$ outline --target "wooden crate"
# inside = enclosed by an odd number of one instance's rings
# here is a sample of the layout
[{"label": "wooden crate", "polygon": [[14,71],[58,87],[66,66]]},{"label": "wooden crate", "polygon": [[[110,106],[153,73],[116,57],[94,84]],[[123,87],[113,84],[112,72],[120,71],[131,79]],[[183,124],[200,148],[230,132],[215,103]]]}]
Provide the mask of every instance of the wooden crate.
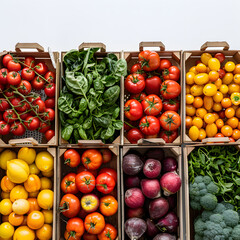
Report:
[{"label": "wooden crate", "polygon": [[[36,43],[17,43],[15,47],[15,51],[4,51],[0,53],[0,68],[2,68],[2,59],[6,54],[10,53],[14,55],[18,59],[22,61],[25,57],[30,56],[34,57],[37,63],[41,61],[44,61],[48,67],[50,71],[56,72],[56,80],[55,85],[56,83],[55,102],[55,119],[53,123],[55,132],[55,136],[47,142],[43,134],[37,131],[38,130],[32,131],[28,131],[21,137],[16,138],[24,139],[24,143],[28,143],[32,145],[47,146],[54,146],[58,145],[58,109],[57,104],[59,84],[60,71],[59,54],[58,52],[50,52],[44,51],[44,48],[40,45]],[[9,134],[4,136],[0,136],[0,146],[4,146],[7,147],[13,145],[17,145],[13,134]],[[38,51],[29,51],[29,49],[35,49]],[[23,51],[20,49],[28,49],[28,51]],[[43,139],[40,142],[39,139]],[[40,91],[37,92],[40,93]]]},{"label": "wooden crate", "polygon": [[[124,58],[126,59],[128,67],[128,71],[129,73],[131,68],[134,64],[138,63],[138,56],[141,51],[145,48],[154,48],[159,55],[161,59],[167,59],[171,61],[173,65],[178,67],[182,73],[181,64],[181,51],[165,51],[165,45],[161,42],[141,42],[139,45],[139,51],[130,52],[126,51],[124,51]],[[163,145],[180,145],[182,141],[181,138],[181,127],[180,126],[179,131],[179,136],[175,139],[173,143],[165,143],[165,141],[161,138],[140,139],[138,142],[138,145],[146,144]],[[122,103],[123,106],[130,96],[130,93],[125,90],[124,88],[124,94],[121,99]],[[182,93],[181,91],[181,95],[178,97],[180,101],[180,114],[182,120]],[[132,145],[127,139],[125,136],[123,139],[123,143],[128,145]],[[180,74],[180,79],[178,83],[182,86],[182,78]],[[122,113],[122,117],[124,120],[124,110]],[[122,129],[122,136],[124,136],[124,129]],[[159,47],[160,51],[158,49]]]},{"label": "wooden crate", "polygon": [[[52,147],[34,146],[33,145],[34,151],[35,149],[36,153],[43,151],[47,151],[48,152],[53,156],[54,160],[54,175],[51,179],[53,183],[54,198],[53,207],[53,221],[52,225],[53,229],[52,240],[57,240],[56,234],[57,230],[56,219],[57,214],[56,201],[58,195],[57,192],[57,153],[56,148]],[[8,149],[9,149],[17,153],[20,149],[22,147],[29,147],[29,145],[22,141],[25,141],[21,139],[19,144],[21,144],[21,146],[13,147],[15,146],[8,146],[7,148],[3,147],[0,147],[0,153],[5,150]],[[0,179],[1,179],[6,175],[5,173],[6,171],[2,169],[0,169]],[[0,215],[0,223],[1,221],[1,213]],[[17,184],[20,185],[24,185],[22,184]],[[0,191],[1,193],[1,189],[0,187]]]},{"label": "wooden crate", "polygon": [[[123,58],[123,52],[106,52],[106,45],[102,43],[84,43],[84,42],[78,46],[79,51],[89,48],[99,48],[99,51],[95,53],[95,56],[97,60],[102,60],[109,53],[113,53],[119,58],[117,59]],[[59,122],[59,145],[62,146],[76,146],[81,145],[87,141],[85,140],[80,140],[79,139],[78,144],[69,144],[66,140],[62,139],[61,134],[61,122]],[[61,52],[61,77],[62,75],[60,82],[60,91],[62,90],[63,86],[62,77],[64,77],[65,73],[65,69],[63,60],[64,56],[67,52],[63,51],[65,52]],[[122,116],[123,108],[123,104],[121,100],[121,96],[123,95],[123,85],[124,78],[123,76],[119,84],[120,88],[120,113],[119,115],[121,120],[123,121]],[[121,131],[119,131],[119,135],[113,142],[113,144],[119,144],[122,142],[122,138]],[[89,143],[95,144],[95,143],[103,145],[103,142],[100,140],[89,140]]]},{"label": "wooden crate", "polygon": [[[183,238],[184,234],[183,229],[184,229],[183,208],[183,187],[184,183],[183,181],[182,164],[182,160],[181,147],[175,146],[176,147],[168,146],[137,146],[131,145],[129,146],[124,146],[122,147],[120,152],[121,176],[121,195],[122,217],[122,240],[129,239],[126,235],[125,233],[124,226],[125,220],[126,222],[125,215],[125,206],[124,197],[125,193],[124,180],[125,174],[123,173],[122,166],[123,157],[131,150],[137,151],[142,154],[144,154],[147,150],[152,149],[162,148],[164,150],[165,156],[170,156],[175,157],[178,163],[178,171],[177,171],[182,180],[182,185],[178,193],[177,194],[177,202],[178,200],[176,212],[179,218],[178,238],[176,239],[181,240],[185,239]],[[143,237],[139,239],[146,239]]]},{"label": "wooden crate", "polygon": [[[222,53],[225,55],[225,59],[224,63],[227,61],[232,61],[236,63],[240,63],[240,51],[238,50],[229,50],[229,45],[227,42],[223,41],[224,42],[206,42],[201,46],[200,50],[193,50],[183,51],[182,54],[182,70],[183,88],[182,86],[183,91],[182,106],[183,106],[182,125],[182,130],[183,142],[187,144],[199,144],[202,142],[192,141],[187,134],[186,126],[185,122],[186,110],[186,74],[192,66],[194,66],[196,60],[200,60],[201,54],[205,52],[209,53],[213,55],[217,53]],[[231,144],[239,144],[240,140],[239,140],[234,143],[229,143],[229,138],[227,137],[225,138],[206,138],[201,141],[205,144],[213,142],[217,143],[222,142],[223,142]],[[207,48],[214,48],[213,50]],[[219,49],[217,48],[222,48],[223,50]]]},{"label": "wooden crate", "polygon": [[[120,190],[121,190],[120,185],[120,177],[119,154],[119,149],[117,145],[102,146],[90,144],[81,146],[73,147],[69,147],[77,150],[80,154],[80,155],[85,151],[83,150],[92,149],[102,149],[106,148],[111,150],[112,152],[112,160],[108,163],[104,164],[99,168],[108,167],[115,169],[117,172],[118,178],[116,186],[114,191],[116,191],[117,196],[116,198],[118,202],[118,212],[114,215],[109,217],[105,217],[106,223],[109,223],[113,225],[118,231],[118,236],[116,239],[120,240],[121,238],[121,200],[120,195],[121,197]],[[60,183],[61,185],[61,181],[65,175],[71,172],[75,172],[76,174],[76,168],[71,168],[68,166],[64,165],[63,155],[66,150],[70,148],[62,146],[58,148],[58,174],[57,189],[58,193],[57,200],[57,207],[59,206],[61,199],[62,198],[64,194],[61,190]],[[57,239],[62,240],[64,240],[64,234],[66,227],[66,221],[69,219],[59,213],[61,212],[57,210]]]}]

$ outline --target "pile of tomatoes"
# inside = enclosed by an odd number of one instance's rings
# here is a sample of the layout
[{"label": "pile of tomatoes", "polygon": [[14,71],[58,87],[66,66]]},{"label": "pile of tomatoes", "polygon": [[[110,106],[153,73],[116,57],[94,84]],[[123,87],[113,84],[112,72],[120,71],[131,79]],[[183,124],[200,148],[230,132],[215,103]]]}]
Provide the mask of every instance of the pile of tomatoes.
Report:
[{"label": "pile of tomatoes", "polygon": [[[36,130],[44,134],[48,142],[55,134],[54,130],[51,130],[51,123],[55,117],[55,112],[53,108],[55,107],[55,73],[48,70],[48,66],[43,62],[38,62],[32,57],[27,57],[22,61],[7,53],[2,59],[2,63],[4,67],[0,69],[0,135],[6,135],[11,133],[17,136],[22,136],[27,129],[31,131]],[[47,99],[43,100],[38,93],[32,91],[32,89],[37,90],[44,90]]]},{"label": "pile of tomatoes", "polygon": [[62,214],[68,219],[64,236],[66,240],[78,240],[82,238],[84,240],[108,240],[106,239],[113,240],[117,238],[117,229],[111,224],[105,222],[105,217],[113,216],[118,210],[118,203],[116,199],[116,191],[115,187],[117,183],[117,173],[114,169],[106,167],[99,169],[102,165],[112,161],[112,154],[110,150],[106,149],[96,150],[98,149],[91,149],[85,150],[80,156],[80,153],[74,149],[68,149],[64,154],[64,163],[68,165],[69,167],[77,169],[76,173],[72,171],[66,175],[64,177],[61,182],[61,189],[64,194],[61,199],[59,208]]},{"label": "pile of tomatoes", "polygon": [[240,125],[239,121],[240,115],[240,64],[236,64],[232,61],[226,61],[223,53],[217,53],[213,56],[209,53],[203,53],[201,56],[201,60],[196,60],[196,66],[191,67],[186,74],[186,128],[189,129],[188,134],[192,141],[201,140],[207,137],[229,137],[230,141],[234,142],[240,138]]},{"label": "pile of tomatoes", "polygon": [[164,139],[166,143],[171,143],[178,137],[178,129],[181,124],[181,119],[178,113],[180,104],[179,99],[181,91],[181,87],[177,81],[180,79],[180,71],[178,67],[173,65],[168,59],[160,59],[159,55],[155,52],[146,50],[141,52],[140,51],[138,58],[139,62],[135,64],[131,67],[130,73],[125,80],[125,88],[130,94],[130,98],[125,104],[124,110],[125,118],[124,129],[127,131],[126,136],[130,143],[135,144],[137,143],[139,139],[146,138],[157,138],[159,137]]},{"label": "pile of tomatoes", "polygon": [[0,235],[0,239],[41,239],[48,240],[52,239],[53,210],[54,194],[52,190],[52,181],[54,160],[51,154],[46,151],[37,152],[32,148],[22,147],[17,153],[9,149],[5,149],[0,156],[0,166],[5,172],[1,180],[1,191],[0,212],[1,216]]}]

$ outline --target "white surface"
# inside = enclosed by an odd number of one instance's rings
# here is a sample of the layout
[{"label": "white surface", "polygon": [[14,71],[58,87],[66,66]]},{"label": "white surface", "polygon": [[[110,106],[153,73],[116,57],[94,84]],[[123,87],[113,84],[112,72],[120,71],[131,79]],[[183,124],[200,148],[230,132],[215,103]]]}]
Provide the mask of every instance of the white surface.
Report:
[{"label": "white surface", "polygon": [[0,50],[13,50],[16,42],[37,42],[42,45],[45,49],[50,46],[52,50],[69,50],[77,47],[82,42],[104,42],[107,46],[107,50],[137,50],[139,41],[154,41],[161,40],[169,50],[192,49],[199,49],[200,45],[209,40],[227,40],[231,49],[240,49],[240,32],[238,14],[239,16],[240,1],[236,0],[186,0],[182,1],[178,0],[79,0],[2,0],[0,5],[1,11],[0,17],[1,23]]}]

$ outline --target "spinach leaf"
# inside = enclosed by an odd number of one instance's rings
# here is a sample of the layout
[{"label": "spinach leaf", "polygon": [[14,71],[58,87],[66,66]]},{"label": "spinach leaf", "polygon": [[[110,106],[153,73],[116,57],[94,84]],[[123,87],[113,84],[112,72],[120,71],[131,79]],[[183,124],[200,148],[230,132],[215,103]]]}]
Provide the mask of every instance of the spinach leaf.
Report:
[{"label": "spinach leaf", "polygon": [[83,97],[80,101],[79,106],[79,110],[81,113],[85,111],[88,105],[86,99],[84,98]]},{"label": "spinach leaf", "polygon": [[63,112],[67,114],[70,114],[72,112],[78,112],[72,107],[73,103],[73,95],[69,93],[64,93],[66,94],[61,94],[61,95],[58,100],[58,109]]},{"label": "spinach leaf", "polygon": [[87,130],[85,129],[90,129],[92,126],[92,116],[88,117],[84,122],[83,127],[83,129]]},{"label": "spinach leaf", "polygon": [[106,128],[111,124],[111,120],[112,121],[110,116],[108,115],[104,115],[100,117],[94,117],[94,121],[95,125],[101,127]]},{"label": "spinach leaf", "polygon": [[113,122],[113,127],[117,130],[121,130],[123,126],[123,122],[121,120],[117,120]]},{"label": "spinach leaf", "polygon": [[[113,112],[112,117],[113,119],[117,119],[117,118],[119,115],[120,111],[120,107],[116,107]],[[122,122],[122,121],[121,120],[121,122]]]},{"label": "spinach leaf", "polygon": [[88,138],[85,131],[81,125],[78,130],[79,134],[82,139],[87,140]]},{"label": "spinach leaf", "polygon": [[117,86],[113,86],[109,88],[105,91],[103,95],[103,99],[106,105],[111,105],[115,103],[119,97],[120,93],[120,87],[116,85]]},{"label": "spinach leaf", "polygon": [[127,74],[127,63],[125,59],[119,59],[116,64],[115,66],[114,73],[113,73],[116,79],[120,80],[121,78],[121,76],[126,76]]},{"label": "spinach leaf", "polygon": [[66,127],[62,129],[61,134],[62,138],[67,141],[69,140],[72,134],[73,130],[73,126],[71,125],[70,125],[66,126]]},{"label": "spinach leaf", "polygon": [[115,132],[115,130],[113,126],[111,124],[109,127],[101,132],[101,138],[105,140],[106,140],[113,136]]}]

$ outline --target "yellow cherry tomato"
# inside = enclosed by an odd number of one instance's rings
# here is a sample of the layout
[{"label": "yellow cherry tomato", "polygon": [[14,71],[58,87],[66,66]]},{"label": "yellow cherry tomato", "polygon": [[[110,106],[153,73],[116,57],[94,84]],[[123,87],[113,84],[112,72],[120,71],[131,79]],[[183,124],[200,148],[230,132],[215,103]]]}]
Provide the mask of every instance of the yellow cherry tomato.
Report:
[{"label": "yellow cherry tomato", "polygon": [[240,91],[240,86],[238,84],[232,83],[228,85],[228,94],[231,95],[231,94],[236,92],[239,93]]},{"label": "yellow cherry tomato", "polygon": [[192,125],[198,127],[199,129],[202,128],[203,124],[203,120],[199,117],[194,117],[192,123]]},{"label": "yellow cherry tomato", "polygon": [[203,89],[203,92],[205,96],[214,96],[215,95],[217,91],[217,87],[213,84],[209,83],[211,84],[206,84]]},{"label": "yellow cherry tomato", "polygon": [[192,126],[189,130],[189,136],[192,141],[196,141],[198,139],[199,135],[199,130],[196,126]]},{"label": "yellow cherry tomato", "polygon": [[240,74],[235,74],[233,78],[233,79],[236,84],[240,84]]},{"label": "yellow cherry tomato", "polygon": [[231,73],[226,73],[222,80],[222,83],[227,85],[231,83],[233,80],[233,74]]},{"label": "yellow cherry tomato", "polygon": [[200,140],[200,141],[206,138],[206,131],[202,128],[200,129],[199,130],[199,135],[198,140]]},{"label": "yellow cherry tomato", "polygon": [[226,137],[230,137],[231,136],[233,132],[232,128],[228,125],[224,125],[221,129],[221,133]]},{"label": "yellow cherry tomato", "polygon": [[198,65],[197,63],[196,70],[198,73],[206,73],[207,69],[206,65],[202,63],[199,63]]},{"label": "yellow cherry tomato", "polygon": [[235,116],[240,119],[240,107],[236,109],[235,112]]},{"label": "yellow cherry tomato", "polygon": [[[4,239],[8,239],[12,237],[14,233],[14,228],[9,222],[5,222],[1,224],[0,227],[0,237]],[[22,239],[24,239],[23,237]]]},{"label": "yellow cherry tomato", "polygon": [[196,111],[196,116],[202,118],[200,119],[204,119],[204,117],[207,113],[206,109],[202,108],[198,108]]},{"label": "yellow cherry tomato", "polygon": [[223,98],[223,94],[219,91],[217,91],[217,92],[213,97],[214,102],[216,103],[220,103],[221,102]]},{"label": "yellow cherry tomato", "polygon": [[214,82],[218,80],[219,78],[219,73],[216,71],[210,71],[209,74],[209,80],[212,82]]},{"label": "yellow cherry tomato", "polygon": [[196,66],[194,66],[190,68],[189,71],[190,72],[194,73],[195,75],[199,72],[196,71]]},{"label": "yellow cherry tomato", "polygon": [[191,85],[190,87],[190,85],[186,85],[186,94],[190,94]]},{"label": "yellow cherry tomato", "polygon": [[38,175],[40,172],[40,171],[37,167],[35,163],[34,163],[30,165],[29,166],[29,170],[30,174],[34,174]]},{"label": "yellow cherry tomato", "polygon": [[239,122],[238,118],[234,117],[230,118],[226,121],[226,124],[233,128],[234,129],[238,127]]},{"label": "yellow cherry tomato", "polygon": [[39,193],[37,198],[38,204],[41,208],[45,209],[49,209],[48,210],[52,208],[53,204],[53,200],[54,196],[53,191],[49,190],[45,190],[47,189],[43,190]]},{"label": "yellow cherry tomato", "polygon": [[227,118],[231,118],[234,117],[235,113],[235,110],[231,107],[227,108],[225,111],[225,115]]},{"label": "yellow cherry tomato", "polygon": [[214,83],[216,85],[217,89],[221,89],[220,88],[222,85],[222,81],[219,77]]},{"label": "yellow cherry tomato", "polygon": [[212,58],[212,55],[209,53],[203,53],[201,56],[201,60],[203,64],[208,65],[208,61]]},{"label": "yellow cherry tomato", "polygon": [[190,90],[191,94],[194,96],[199,96],[203,94],[203,86],[201,85],[193,85]]},{"label": "yellow cherry tomato", "polygon": [[30,174],[28,177],[28,179],[24,182],[24,186],[28,193],[29,192],[35,192],[39,190],[40,190],[41,186],[41,182],[39,177],[38,176],[34,174]]},{"label": "yellow cherry tomato", "polygon": [[228,91],[228,86],[224,84],[222,84],[219,90],[221,92],[224,94],[226,94]]},{"label": "yellow cherry tomato", "polygon": [[206,133],[207,137],[214,137],[217,133],[218,129],[217,131],[217,127],[215,123],[211,123],[213,124],[207,124],[206,129]]},{"label": "yellow cherry tomato", "polygon": [[208,67],[209,67],[211,71],[218,71],[220,68],[220,61],[216,58],[213,58],[209,59],[208,63]]},{"label": "yellow cherry tomato", "polygon": [[231,61],[227,61],[229,62],[226,62],[224,67],[227,72],[231,72],[234,71],[235,67],[235,63]]},{"label": "yellow cherry tomato", "polygon": [[41,186],[40,190],[48,189],[52,189],[52,182],[49,178],[45,177],[43,177],[39,180],[41,181]]},{"label": "yellow cherry tomato", "polygon": [[12,211],[12,201],[11,203],[10,199],[3,199],[0,203],[0,213],[3,215],[9,215]]},{"label": "yellow cherry tomato", "polygon": [[36,198],[38,196],[39,192],[40,191],[35,191],[37,192],[29,192],[28,194],[29,198]]},{"label": "yellow cherry tomato", "polygon": [[35,163],[39,170],[43,172],[48,172],[52,170],[53,169],[53,165],[54,161],[52,156],[49,152],[45,151],[41,151],[43,152],[39,152],[36,157]]},{"label": "yellow cherry tomato", "polygon": [[9,176],[4,176],[1,181],[1,187],[2,191],[6,192],[10,192],[15,186],[16,184],[11,181],[8,177]]},{"label": "yellow cherry tomato", "polygon": [[207,124],[211,124],[215,122],[215,117],[212,113],[208,113],[204,116],[204,120]]},{"label": "yellow cherry tomato", "polygon": [[213,110],[217,112],[221,111],[222,110],[222,106],[221,103],[214,103],[213,106]]},{"label": "yellow cherry tomato", "polygon": [[44,223],[48,224],[52,224],[53,222],[53,211],[51,210],[42,210],[42,211],[44,218]]},{"label": "yellow cherry tomato", "polygon": [[232,72],[235,74],[240,74],[240,64],[236,64],[235,67],[234,71]]},{"label": "yellow cherry tomato", "polygon": [[194,100],[194,99],[193,95],[189,94],[187,94],[186,97],[186,104],[192,104]]},{"label": "yellow cherry tomato", "polygon": [[186,128],[190,128],[192,125],[192,118],[190,116],[186,116],[185,120]]},{"label": "yellow cherry tomato", "polygon": [[5,170],[7,170],[7,162],[10,160],[16,159],[16,155],[17,156],[15,152],[11,150],[7,149],[3,151],[0,156],[0,167]]},{"label": "yellow cherry tomato", "polygon": [[216,125],[218,129],[221,129],[224,125],[224,123],[222,119],[217,119],[216,121]]},{"label": "yellow cherry tomato", "polygon": [[194,105],[186,105],[186,115],[189,116],[194,116],[196,111],[196,109],[192,106]]},{"label": "yellow cherry tomato", "polygon": [[18,159],[20,159],[24,161],[28,164],[32,164],[34,161],[36,157],[36,151],[32,148],[24,147],[20,149],[18,153]]},{"label": "yellow cherry tomato", "polygon": [[212,109],[213,105],[213,98],[208,96],[204,96],[204,99],[203,100],[205,109],[208,110]]},{"label": "yellow cherry tomato", "polygon": [[208,74],[206,73],[201,73],[197,74],[194,78],[194,80],[195,84],[200,85],[206,84],[209,80]]},{"label": "yellow cherry tomato", "polygon": [[16,186],[11,190],[10,195],[10,200],[13,202],[18,199],[27,199],[28,197],[28,193],[22,185],[18,185]]},{"label": "yellow cherry tomato", "polygon": [[7,192],[1,191],[1,198],[4,199],[10,199],[10,192]]},{"label": "yellow cherry tomato", "polygon": [[41,172],[44,177],[53,177],[54,173],[54,171],[52,170],[48,172]]},{"label": "yellow cherry tomato", "polygon": [[35,238],[35,232],[33,230],[26,226],[22,226],[18,227],[15,231],[13,238],[13,240],[34,240]]},{"label": "yellow cherry tomato", "polygon": [[19,215],[23,215],[27,213],[28,212],[30,208],[30,204],[28,200],[24,199],[19,199],[14,202],[13,203],[12,208],[13,212],[14,212]]},{"label": "yellow cherry tomato", "polygon": [[194,100],[193,105],[195,108],[199,108],[203,106],[203,99],[200,97],[195,97]]},{"label": "yellow cherry tomato", "polygon": [[36,230],[36,235],[39,240],[48,240],[52,239],[52,226],[48,224],[44,224],[41,228]]},{"label": "yellow cherry tomato", "polygon": [[187,72],[186,75],[186,83],[190,85],[194,84],[194,80],[195,74],[192,72]]},{"label": "yellow cherry tomato", "polygon": [[219,115],[215,112],[211,113],[214,115],[215,119],[215,121],[219,119]]}]

